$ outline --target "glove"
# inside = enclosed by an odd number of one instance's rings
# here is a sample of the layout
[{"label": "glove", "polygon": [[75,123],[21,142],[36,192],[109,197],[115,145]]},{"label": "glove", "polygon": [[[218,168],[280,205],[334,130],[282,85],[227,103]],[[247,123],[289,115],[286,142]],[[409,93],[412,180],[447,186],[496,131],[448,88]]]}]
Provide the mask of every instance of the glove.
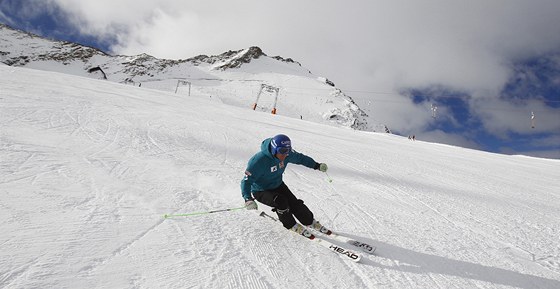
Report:
[{"label": "glove", "polygon": [[257,210],[258,208],[258,206],[256,202],[252,199],[248,199],[246,200],[245,201],[245,208],[248,210]]},{"label": "glove", "polygon": [[327,164],[323,163],[320,163],[319,165],[319,169],[321,172],[325,172],[329,169],[328,168]]}]

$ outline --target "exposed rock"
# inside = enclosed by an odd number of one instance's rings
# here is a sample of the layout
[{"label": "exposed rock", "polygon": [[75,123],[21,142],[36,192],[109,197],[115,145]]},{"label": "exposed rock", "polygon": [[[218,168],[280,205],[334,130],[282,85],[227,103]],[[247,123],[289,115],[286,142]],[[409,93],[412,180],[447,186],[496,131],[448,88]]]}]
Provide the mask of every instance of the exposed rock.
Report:
[{"label": "exposed rock", "polygon": [[[97,49],[69,42],[49,40],[33,34],[13,29],[0,23],[0,61],[11,66],[26,66],[31,63],[52,61],[69,67],[67,73],[75,74],[77,68],[83,67],[83,73],[77,74],[98,78],[109,79],[116,82],[131,84],[154,81],[161,81],[173,79],[184,79],[193,68],[199,66],[208,66],[198,68],[195,73],[204,75],[204,71],[238,69],[244,65],[264,57],[268,57],[260,48],[255,46],[240,50],[231,50],[215,56],[201,55],[184,60],[159,59],[147,54],[142,54],[134,56],[111,56]],[[335,87],[334,83],[326,78],[319,77],[318,80],[331,87],[334,91],[326,101],[333,108],[322,114],[324,119],[358,130],[372,130],[367,121],[368,115],[359,108],[351,98]],[[300,70],[304,69],[300,63],[290,58],[284,58],[280,56],[269,57],[269,58],[281,62],[289,64],[297,64]],[[65,72],[58,67],[56,71]],[[311,74],[310,70],[302,70],[307,72]],[[274,64],[270,67],[274,70]]]}]

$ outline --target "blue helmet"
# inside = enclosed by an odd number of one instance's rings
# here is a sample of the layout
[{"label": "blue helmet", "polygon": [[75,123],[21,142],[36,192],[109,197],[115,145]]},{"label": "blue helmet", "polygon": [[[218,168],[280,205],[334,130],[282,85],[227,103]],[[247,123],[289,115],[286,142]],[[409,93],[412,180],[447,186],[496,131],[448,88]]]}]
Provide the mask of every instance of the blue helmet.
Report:
[{"label": "blue helmet", "polygon": [[272,138],[270,145],[271,145],[271,151],[272,155],[281,154],[288,154],[291,150],[292,149],[291,145],[291,141],[289,137],[280,133]]}]

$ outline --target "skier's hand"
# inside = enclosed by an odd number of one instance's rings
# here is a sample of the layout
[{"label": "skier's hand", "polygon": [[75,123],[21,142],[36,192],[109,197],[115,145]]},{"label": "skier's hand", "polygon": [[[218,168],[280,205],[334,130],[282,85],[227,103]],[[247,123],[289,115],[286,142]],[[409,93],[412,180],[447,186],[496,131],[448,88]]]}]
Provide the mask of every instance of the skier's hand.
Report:
[{"label": "skier's hand", "polygon": [[328,168],[327,164],[323,163],[320,163],[319,165],[319,169],[321,172],[325,172],[329,169]]},{"label": "skier's hand", "polygon": [[245,202],[245,208],[248,210],[257,210],[258,208],[258,206],[256,202],[252,199],[247,199]]}]

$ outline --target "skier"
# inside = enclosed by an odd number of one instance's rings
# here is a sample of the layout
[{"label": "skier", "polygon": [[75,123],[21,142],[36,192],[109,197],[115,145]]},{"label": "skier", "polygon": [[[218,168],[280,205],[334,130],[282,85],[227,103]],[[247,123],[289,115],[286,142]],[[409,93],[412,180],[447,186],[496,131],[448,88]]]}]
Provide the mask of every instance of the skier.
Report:
[{"label": "skier", "polygon": [[[309,237],[311,234],[302,224],[324,233],[330,232],[315,219],[314,220],[313,214],[300,198],[299,199],[294,195],[283,181],[282,176],[288,163],[299,164],[322,172],[326,172],[328,168],[325,163],[318,163],[310,157],[296,151],[292,149],[290,137],[282,134],[279,134],[273,137],[265,139],[261,144],[261,151],[257,153],[249,160],[245,174],[241,182],[241,189],[242,195],[245,201],[246,209],[251,210],[259,209],[255,199],[263,204],[273,207],[284,227],[304,236]],[[302,223],[297,223],[294,216]]]}]

